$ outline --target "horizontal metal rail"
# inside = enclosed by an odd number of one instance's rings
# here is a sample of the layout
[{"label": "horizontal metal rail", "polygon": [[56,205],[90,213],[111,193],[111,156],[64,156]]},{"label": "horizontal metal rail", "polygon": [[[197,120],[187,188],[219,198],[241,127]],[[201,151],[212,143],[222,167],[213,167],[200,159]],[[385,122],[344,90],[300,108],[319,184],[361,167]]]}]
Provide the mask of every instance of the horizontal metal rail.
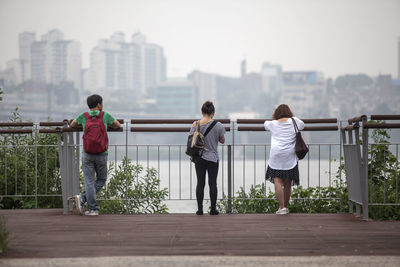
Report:
[{"label": "horizontal metal rail", "polygon": [[[191,128],[189,127],[131,127],[131,132],[189,132]],[[230,127],[224,127],[226,131],[228,131],[229,132],[231,130]]]},{"label": "horizontal metal rail", "polygon": [[0,122],[0,127],[33,127],[33,122]]},{"label": "horizontal metal rail", "polygon": [[[322,118],[320,119],[300,119],[305,123],[337,123],[337,118]],[[237,123],[240,124],[262,124],[266,121],[270,121],[273,119],[237,119]]]},{"label": "horizontal metal rail", "polygon": [[[67,123],[68,121],[69,120],[65,120],[64,121],[58,122],[41,122],[40,121],[39,126],[44,126],[48,127],[53,126],[63,126],[65,125],[65,121],[66,121]],[[120,123],[124,123],[124,120],[122,119],[117,119]]]},{"label": "horizontal metal rail", "polygon": [[0,134],[32,134],[33,132],[33,130],[31,129],[7,129],[5,130],[0,130]]},{"label": "horizontal metal rail", "polygon": [[[131,124],[192,124],[193,122],[199,120],[197,119],[132,119],[131,122]],[[215,119],[215,121],[220,122],[224,124],[228,124],[232,121],[229,119]]]},{"label": "horizontal metal rail", "polygon": [[[301,131],[336,131],[338,130],[338,126],[305,126],[305,128]],[[239,126],[238,129],[238,131],[266,131],[264,127],[262,126]]]},{"label": "horizontal metal rail", "polygon": [[[52,133],[69,132],[82,132],[84,128],[80,127],[74,127],[76,128],[70,127],[61,127],[63,128],[58,127],[57,128],[49,129],[39,129],[39,133]],[[113,128],[109,127],[107,131],[110,132],[123,132],[123,128],[122,127],[118,128]]]},{"label": "horizontal metal rail", "polygon": [[371,120],[400,120],[400,115],[371,115]]},{"label": "horizontal metal rail", "polygon": [[368,123],[362,126],[365,128],[371,129],[378,128],[400,128],[400,123],[381,123],[383,124],[375,123]]}]

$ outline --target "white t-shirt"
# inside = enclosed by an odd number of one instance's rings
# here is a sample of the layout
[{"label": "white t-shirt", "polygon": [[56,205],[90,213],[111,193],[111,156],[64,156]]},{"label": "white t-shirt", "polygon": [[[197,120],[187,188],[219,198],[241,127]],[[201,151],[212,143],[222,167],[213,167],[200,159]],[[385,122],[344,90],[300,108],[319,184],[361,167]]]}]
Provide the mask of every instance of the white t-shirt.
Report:
[{"label": "white t-shirt", "polygon": [[[298,159],[295,153],[295,148],[296,136],[294,126],[292,120],[288,119],[289,120],[283,122],[279,122],[276,120],[269,121],[265,121],[264,124],[265,129],[271,131],[271,146],[269,164],[270,168],[278,170],[288,170],[293,168],[296,166]],[[293,117],[300,131],[304,129],[304,122],[297,118]]]}]

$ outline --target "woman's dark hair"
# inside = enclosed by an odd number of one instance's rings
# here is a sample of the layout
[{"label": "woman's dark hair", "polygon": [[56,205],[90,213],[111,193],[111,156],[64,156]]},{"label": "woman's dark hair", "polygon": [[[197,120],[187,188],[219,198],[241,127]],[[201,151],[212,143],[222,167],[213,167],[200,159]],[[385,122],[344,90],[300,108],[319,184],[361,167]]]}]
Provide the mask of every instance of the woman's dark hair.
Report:
[{"label": "woman's dark hair", "polygon": [[293,116],[293,114],[288,105],[284,104],[280,104],[275,110],[272,117],[273,120],[277,120],[283,118],[292,118]]},{"label": "woman's dark hair", "polygon": [[98,104],[102,104],[103,102],[103,100],[101,96],[96,94],[94,94],[92,95],[87,98],[87,102],[88,106],[90,109],[95,108],[96,108]]},{"label": "woman's dark hair", "polygon": [[206,101],[202,106],[201,110],[203,114],[211,115],[212,114],[215,112],[215,108],[212,102],[210,101]]}]

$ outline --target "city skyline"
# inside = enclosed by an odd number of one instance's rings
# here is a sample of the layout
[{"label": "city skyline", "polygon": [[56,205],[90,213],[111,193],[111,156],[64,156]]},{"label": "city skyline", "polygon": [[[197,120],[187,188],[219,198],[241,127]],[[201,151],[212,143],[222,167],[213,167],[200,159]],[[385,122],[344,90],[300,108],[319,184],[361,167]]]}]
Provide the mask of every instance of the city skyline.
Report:
[{"label": "city skyline", "polygon": [[[373,76],[383,73],[390,74],[395,78],[398,72],[397,51],[397,43],[400,32],[400,5],[398,1],[346,1],[325,2],[306,0],[293,2],[287,1],[280,3],[253,1],[251,5],[241,1],[199,3],[186,1],[151,1],[144,3],[136,1],[117,1],[116,5],[106,1],[86,1],[82,4],[75,1],[52,1],[42,0],[33,2],[18,0],[14,1],[0,0],[0,34],[4,37],[0,57],[0,66],[3,70],[7,61],[18,57],[18,33],[25,31],[35,32],[40,35],[54,28],[58,28],[70,39],[80,42],[82,49],[83,68],[89,67],[89,54],[98,41],[115,32],[120,31],[130,35],[138,31],[142,32],[150,43],[156,43],[163,47],[168,59],[168,77],[184,77],[194,70],[231,76],[240,76],[240,62],[246,58],[248,72],[259,72],[264,61],[280,65],[286,70],[315,70],[323,72],[327,78],[347,73],[364,73]],[[73,12],[75,17],[73,21],[66,19]],[[88,12],[92,7],[96,7],[97,12]],[[99,22],[98,27],[94,27],[95,21]],[[199,19],[202,15],[207,15],[203,20]],[[292,14],[297,14],[297,19],[293,18]]]}]

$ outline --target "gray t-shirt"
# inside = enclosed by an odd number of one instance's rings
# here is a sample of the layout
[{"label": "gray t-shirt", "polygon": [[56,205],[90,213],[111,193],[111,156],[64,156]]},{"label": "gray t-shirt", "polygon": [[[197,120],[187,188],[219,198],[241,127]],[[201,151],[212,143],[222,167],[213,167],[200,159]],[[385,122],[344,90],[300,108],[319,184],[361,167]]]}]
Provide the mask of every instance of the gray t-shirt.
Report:
[{"label": "gray t-shirt", "polygon": [[[210,131],[205,138],[205,144],[202,157],[203,159],[214,162],[218,162],[219,158],[218,151],[218,144],[220,137],[224,136],[225,132],[226,132],[224,127],[223,127],[222,123],[218,122],[217,122],[213,128]],[[200,125],[200,131],[203,135],[204,134],[213,121],[212,119],[211,121],[204,125]],[[192,133],[195,131],[197,126],[192,126],[190,133]]]}]

